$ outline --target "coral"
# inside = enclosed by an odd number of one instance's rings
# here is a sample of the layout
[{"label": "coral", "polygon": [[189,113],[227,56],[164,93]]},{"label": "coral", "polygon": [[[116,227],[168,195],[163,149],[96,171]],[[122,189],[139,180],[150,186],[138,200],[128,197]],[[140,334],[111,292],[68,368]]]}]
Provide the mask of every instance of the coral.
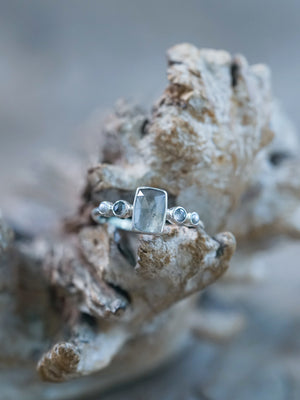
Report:
[{"label": "coral", "polygon": [[[35,364],[42,380],[60,382],[97,372],[88,378],[50,390],[53,399],[78,395],[138,376],[158,366],[184,347],[191,333],[214,340],[227,339],[245,325],[241,315],[225,316],[202,312],[197,307],[198,294],[225,275],[236,248],[236,236],[243,252],[273,236],[283,234],[299,236],[299,180],[293,170],[298,169],[296,134],[272,95],[269,69],[262,65],[249,66],[243,56],[233,57],[225,51],[201,50],[183,43],[168,50],[168,76],[169,84],[149,115],[136,107],[121,101],[102,126],[102,144],[97,164],[88,169],[78,209],[57,227],[27,237],[15,222],[16,238],[13,244],[9,228],[0,220],[0,239],[1,275],[6,276],[6,283],[0,292],[0,303],[5,304],[10,298],[11,308],[0,307],[0,319],[9,321],[1,335],[15,337],[23,326],[22,335],[1,351],[0,364],[4,365],[9,360],[16,365],[21,361],[34,382],[27,396],[38,393],[39,398],[45,398],[43,388],[32,374]],[[138,235],[103,225],[97,226],[90,217],[91,210],[103,200],[113,201],[123,199],[132,202],[136,187],[143,185],[162,188],[169,192],[169,206],[180,205],[199,213],[205,224],[205,230],[170,225],[163,236]],[[232,281],[240,274],[238,270],[229,277]],[[77,163],[71,162],[62,168],[72,168]]]}]

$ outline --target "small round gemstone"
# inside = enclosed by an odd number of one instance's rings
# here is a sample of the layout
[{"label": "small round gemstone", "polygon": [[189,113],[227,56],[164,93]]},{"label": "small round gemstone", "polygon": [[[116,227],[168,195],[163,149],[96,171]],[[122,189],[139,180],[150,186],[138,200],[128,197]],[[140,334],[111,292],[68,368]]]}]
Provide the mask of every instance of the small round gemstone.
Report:
[{"label": "small round gemstone", "polygon": [[177,207],[175,210],[173,215],[176,222],[182,223],[186,219],[187,213],[185,209],[181,207]]},{"label": "small round gemstone", "polygon": [[104,214],[108,213],[109,209],[109,207],[107,203],[106,202],[102,202],[102,204],[101,202],[98,208],[100,213],[103,214]]},{"label": "small round gemstone", "polygon": [[197,212],[193,212],[191,215],[191,220],[192,224],[197,225],[199,223],[200,219],[199,214]]},{"label": "small round gemstone", "polygon": [[113,211],[116,216],[123,216],[125,214],[126,210],[126,205],[124,201],[120,200],[116,202],[115,202],[113,206]]}]

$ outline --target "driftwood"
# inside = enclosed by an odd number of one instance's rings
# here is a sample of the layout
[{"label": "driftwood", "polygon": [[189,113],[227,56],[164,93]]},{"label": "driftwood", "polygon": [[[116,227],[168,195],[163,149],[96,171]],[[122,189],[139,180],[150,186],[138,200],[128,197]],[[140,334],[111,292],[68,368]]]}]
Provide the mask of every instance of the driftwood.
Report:
[{"label": "driftwood", "polygon": [[[197,308],[197,294],[223,276],[235,251],[236,239],[241,243],[240,254],[252,251],[263,243],[268,246],[270,237],[283,234],[298,237],[300,228],[299,196],[300,191],[298,151],[299,147],[293,128],[272,96],[269,69],[262,65],[249,66],[243,56],[233,57],[225,51],[199,50],[188,44],[172,47],[168,52],[168,86],[149,115],[138,108],[120,101],[114,113],[107,118],[102,127],[99,163],[88,169],[78,209],[71,217],[63,220],[59,229],[49,225],[49,229],[20,229],[15,211],[11,224],[15,229],[15,237],[5,221],[0,220],[0,314],[1,328],[0,361],[0,382],[5,399],[21,398],[59,399],[70,398],[105,388],[115,383],[131,379],[153,369],[170,358],[188,342],[191,332],[216,340],[222,339],[222,325],[225,338],[242,327],[241,319],[233,318],[229,327],[222,317],[213,319]],[[115,231],[105,225],[97,227],[90,217],[91,210],[103,200],[114,201],[121,198],[132,202],[135,188],[142,185],[164,188],[169,194],[169,206],[179,204],[199,213],[205,225],[205,231],[169,225],[166,235],[155,237]],[[61,382],[98,372],[92,376],[59,385],[43,384],[39,381]],[[239,276],[241,265],[236,265],[228,278],[232,281]],[[76,159],[65,166],[77,173]],[[69,185],[78,185],[75,178]]]}]

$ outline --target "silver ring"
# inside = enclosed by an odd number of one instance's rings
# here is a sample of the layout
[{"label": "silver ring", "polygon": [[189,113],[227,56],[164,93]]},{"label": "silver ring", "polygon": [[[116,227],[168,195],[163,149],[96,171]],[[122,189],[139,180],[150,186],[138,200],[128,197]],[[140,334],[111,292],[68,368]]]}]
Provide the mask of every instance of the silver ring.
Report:
[{"label": "silver ring", "polygon": [[162,234],[166,222],[171,224],[182,225],[189,227],[204,229],[204,226],[197,212],[187,212],[183,207],[179,206],[173,207],[168,209],[168,195],[166,191],[161,189],[149,187],[139,187],[136,191],[133,205],[124,200],[119,200],[114,203],[106,201],[102,201],[97,208],[93,209],[91,215],[94,221],[101,224],[108,223],[119,229],[130,231],[143,234],[148,234],[157,235]]}]

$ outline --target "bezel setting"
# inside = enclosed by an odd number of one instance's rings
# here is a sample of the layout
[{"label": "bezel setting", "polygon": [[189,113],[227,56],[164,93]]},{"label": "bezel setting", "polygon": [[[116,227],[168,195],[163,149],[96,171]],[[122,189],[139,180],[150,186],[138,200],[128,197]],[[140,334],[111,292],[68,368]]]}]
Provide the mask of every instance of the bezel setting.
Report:
[{"label": "bezel setting", "polygon": [[121,218],[129,218],[132,214],[132,206],[126,201],[122,200],[118,200],[113,204],[112,209],[114,216]]},{"label": "bezel setting", "polygon": [[175,222],[179,224],[183,224],[185,221],[187,217],[187,212],[183,207],[177,206],[179,207],[174,207],[172,212],[172,216]]},{"label": "bezel setting", "polygon": [[194,225],[195,225],[199,224],[200,220],[199,214],[196,212],[192,212],[190,218],[190,222]]}]

